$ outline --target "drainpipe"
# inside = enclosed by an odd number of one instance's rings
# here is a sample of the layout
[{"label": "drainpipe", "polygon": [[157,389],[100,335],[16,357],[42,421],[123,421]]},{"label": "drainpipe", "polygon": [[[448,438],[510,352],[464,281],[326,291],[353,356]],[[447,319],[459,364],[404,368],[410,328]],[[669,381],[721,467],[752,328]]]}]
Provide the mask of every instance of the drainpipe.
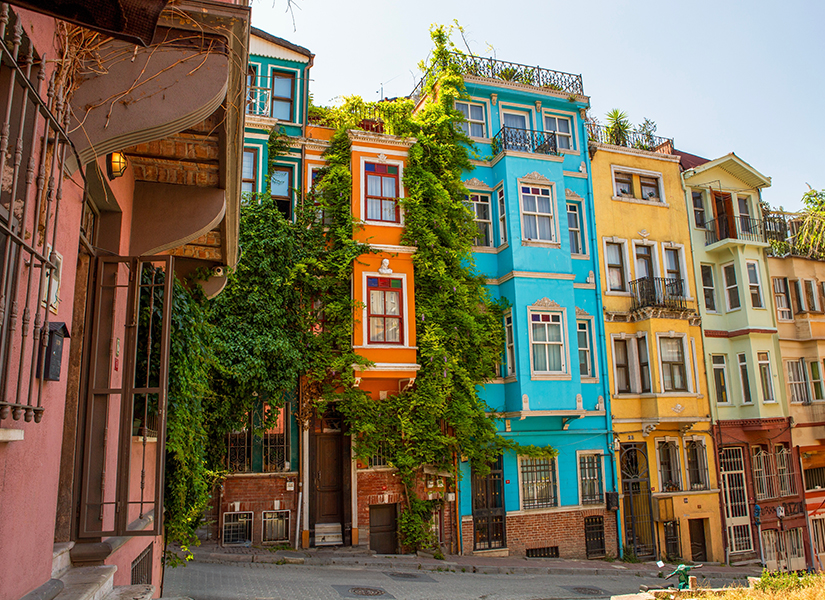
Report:
[{"label": "drainpipe", "polygon": [[816,563],[820,562],[820,569],[822,569],[822,565],[818,555],[815,551],[813,541],[812,533],[813,531],[809,513],[807,509],[804,478],[802,475],[804,472],[801,453],[798,448],[796,448],[797,458],[800,476],[798,482],[801,480],[801,491],[803,511],[805,517],[808,536],[809,550],[811,554],[811,561],[809,569],[812,568],[816,569]]},{"label": "drainpipe", "polygon": [[463,555],[463,547],[460,510],[458,487],[459,483],[458,461],[457,452],[454,451],[454,472],[455,480],[454,478],[455,497],[454,508],[456,523],[457,542],[456,547],[458,555]]},{"label": "drainpipe", "polygon": [[[308,122],[309,88],[309,73],[314,61],[314,55],[313,55],[304,71],[303,94],[302,138],[306,141]],[[301,145],[301,181],[304,183],[301,186],[301,207],[304,207],[307,186],[303,176],[306,172],[306,146],[304,141]]]},{"label": "drainpipe", "polygon": [[[607,365],[606,338],[604,330],[604,314],[603,299],[601,294],[599,270],[600,261],[598,240],[595,221],[595,209],[592,182],[592,166],[590,157],[587,130],[583,118],[580,125],[583,133],[580,139],[584,140],[582,151],[582,156],[585,161],[588,174],[587,181],[587,200],[591,210],[587,211],[589,224],[589,241],[593,268],[596,296],[597,314],[602,315],[602,319],[594,319],[594,341],[596,337],[595,325],[601,325],[601,338],[606,341],[601,344],[599,355],[600,363],[600,379],[603,383],[607,437],[607,444],[610,467],[615,490],[619,498],[621,498],[619,491],[619,479],[614,446],[615,442],[612,421],[610,388]],[[615,512],[617,537],[617,557],[623,558],[623,548],[622,529],[619,516],[621,510],[619,506]]]}]

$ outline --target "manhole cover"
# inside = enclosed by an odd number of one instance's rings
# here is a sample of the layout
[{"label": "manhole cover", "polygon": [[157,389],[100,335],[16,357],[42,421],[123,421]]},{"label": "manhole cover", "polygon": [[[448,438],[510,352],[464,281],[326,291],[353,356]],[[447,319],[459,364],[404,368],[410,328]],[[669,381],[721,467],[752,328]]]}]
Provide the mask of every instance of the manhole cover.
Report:
[{"label": "manhole cover", "polygon": [[603,591],[598,588],[588,587],[574,587],[570,589],[576,593],[584,595],[598,596],[603,594]]},{"label": "manhole cover", "polygon": [[382,596],[386,594],[384,590],[375,588],[365,587],[354,587],[349,589],[350,593],[357,596]]},{"label": "manhole cover", "polygon": [[417,579],[419,574],[411,573],[393,572],[387,574],[391,577],[402,579]]},{"label": "manhole cover", "polygon": [[436,582],[436,580],[429,576],[423,573],[397,572],[385,572],[385,575],[396,581],[415,581],[416,583],[429,582]]}]

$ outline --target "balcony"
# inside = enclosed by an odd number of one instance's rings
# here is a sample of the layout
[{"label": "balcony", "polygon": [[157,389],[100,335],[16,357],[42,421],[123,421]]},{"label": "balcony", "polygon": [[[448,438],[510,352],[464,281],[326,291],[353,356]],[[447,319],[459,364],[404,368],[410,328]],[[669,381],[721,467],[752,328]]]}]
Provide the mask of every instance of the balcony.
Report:
[{"label": "balcony", "polygon": [[590,140],[598,143],[642,150],[664,154],[672,154],[674,147],[673,139],[656,136],[648,132],[633,131],[621,132],[602,125],[588,122],[587,126],[588,136]]},{"label": "balcony", "polygon": [[784,221],[780,218],[769,217],[764,219],[758,219],[747,216],[723,215],[706,223],[705,246],[709,246],[726,240],[747,243],[769,244],[771,240],[784,241],[786,228]]},{"label": "balcony", "polygon": [[[531,66],[483,57],[473,56],[454,52],[449,54],[449,63],[458,67],[459,72],[463,75],[492,79],[571,94],[584,95],[582,76],[578,75]],[[431,73],[427,73],[419,82],[410,96],[417,105],[424,93],[426,85]]]},{"label": "balcony", "polygon": [[631,310],[637,310],[648,307],[666,308],[673,310],[685,310],[689,308],[685,295],[684,280],[673,278],[645,277],[630,282],[631,300]]},{"label": "balcony", "polygon": [[256,86],[248,86],[246,97],[246,114],[267,117],[272,117],[272,90],[266,87]]},{"label": "balcony", "polygon": [[559,155],[555,133],[508,127],[504,126],[492,139],[492,153],[497,155],[506,150],[547,155]]}]

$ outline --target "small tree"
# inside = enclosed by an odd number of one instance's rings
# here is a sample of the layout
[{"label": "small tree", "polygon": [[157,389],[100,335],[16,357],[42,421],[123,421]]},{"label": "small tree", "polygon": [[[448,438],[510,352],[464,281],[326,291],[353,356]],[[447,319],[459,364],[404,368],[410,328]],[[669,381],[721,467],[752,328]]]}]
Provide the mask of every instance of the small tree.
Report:
[{"label": "small tree", "polygon": [[627,146],[632,126],[629,120],[627,113],[618,109],[613,109],[605,115],[607,128],[608,143],[621,146]]}]

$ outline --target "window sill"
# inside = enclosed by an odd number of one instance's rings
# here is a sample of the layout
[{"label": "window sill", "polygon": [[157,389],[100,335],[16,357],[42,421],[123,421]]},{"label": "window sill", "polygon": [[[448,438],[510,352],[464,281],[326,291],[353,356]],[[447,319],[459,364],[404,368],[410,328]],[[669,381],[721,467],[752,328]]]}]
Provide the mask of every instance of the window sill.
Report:
[{"label": "window sill", "polygon": [[606,510],[606,505],[603,503],[599,504],[587,504],[563,505],[555,507],[537,508],[521,508],[515,511],[507,511],[505,515],[509,516],[549,514],[564,512],[569,512],[587,510]]},{"label": "window sill", "polygon": [[733,313],[738,312],[742,310],[740,306],[739,308],[731,309],[727,309],[726,313]]},{"label": "window sill", "polygon": [[668,208],[669,206],[668,204],[660,199],[652,200],[647,200],[640,198],[624,196],[618,196],[614,195],[611,200],[622,202],[645,205],[650,206]]},{"label": "window sill", "polygon": [[577,156],[580,156],[581,152],[577,149],[572,148],[568,149],[561,148],[559,151],[561,154]]},{"label": "window sill", "polygon": [[517,376],[515,375],[509,375],[503,379],[505,384],[510,383],[516,382],[517,380]]},{"label": "window sill", "polygon": [[548,381],[571,380],[572,376],[569,374],[565,374],[561,373],[557,374],[541,374],[531,373],[531,380],[536,381]]},{"label": "window sill", "polygon": [[531,240],[529,239],[526,240],[522,239],[521,245],[527,247],[551,248],[560,249],[561,245],[560,242]]},{"label": "window sill", "polygon": [[403,221],[399,223],[400,222],[373,221],[375,220],[365,220],[360,223],[363,225],[375,226],[384,227],[392,227],[403,228],[405,225]]},{"label": "window sill", "polygon": [[603,293],[606,295],[614,296],[627,297],[631,297],[632,295],[630,292],[626,291],[616,291],[608,290]]},{"label": "window sill", "polygon": [[581,383],[589,383],[587,384],[595,383],[599,383],[599,378],[597,377],[592,377],[588,376],[586,377],[581,377],[580,379]]},{"label": "window sill", "polygon": [[353,349],[397,349],[412,350],[416,350],[419,348],[416,346],[410,346],[402,344],[387,344],[375,343],[377,344],[357,345],[352,346]]},{"label": "window sill", "polygon": [[500,251],[496,248],[491,246],[472,246],[472,252],[477,253],[496,254]]},{"label": "window sill", "polygon": [[698,490],[686,490],[667,492],[652,492],[652,497],[673,497],[685,495],[696,495],[713,494],[717,494],[721,491],[719,489],[713,488],[708,487],[708,489]]},{"label": "window sill", "polygon": [[571,254],[571,258],[575,260],[590,260],[590,255],[588,254]]},{"label": "window sill", "polygon": [[504,242],[504,243],[500,245],[496,248],[497,252],[501,252],[506,249],[509,248],[509,244],[508,242]]}]

